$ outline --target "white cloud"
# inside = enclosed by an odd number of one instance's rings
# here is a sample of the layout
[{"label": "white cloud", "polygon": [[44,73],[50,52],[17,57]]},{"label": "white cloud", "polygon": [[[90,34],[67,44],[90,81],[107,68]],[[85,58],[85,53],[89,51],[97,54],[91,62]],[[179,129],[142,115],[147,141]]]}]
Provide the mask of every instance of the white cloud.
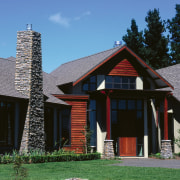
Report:
[{"label": "white cloud", "polygon": [[85,16],[87,16],[91,15],[91,12],[89,11],[87,11],[81,14],[81,15],[74,18],[75,21],[76,19],[76,21],[81,19]]},{"label": "white cloud", "polygon": [[49,19],[51,22],[58,24],[65,27],[69,27],[70,26],[70,22],[75,21],[81,20],[83,17],[91,15],[91,12],[89,11],[87,11],[85,12],[80,15],[76,17],[72,18],[63,17],[61,14],[62,13],[57,13],[55,14],[50,16]]},{"label": "white cloud", "polygon": [[53,22],[61,25],[65,27],[69,27],[70,25],[70,19],[62,16],[61,13],[56,13],[58,14],[51,15],[49,18],[49,20]]}]

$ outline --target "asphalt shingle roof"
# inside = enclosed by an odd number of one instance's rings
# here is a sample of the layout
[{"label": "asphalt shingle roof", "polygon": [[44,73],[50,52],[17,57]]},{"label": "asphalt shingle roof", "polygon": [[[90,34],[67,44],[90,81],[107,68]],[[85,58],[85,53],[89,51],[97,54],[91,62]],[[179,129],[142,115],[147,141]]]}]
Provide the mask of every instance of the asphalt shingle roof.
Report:
[{"label": "asphalt shingle roof", "polygon": [[14,97],[18,98],[22,98],[27,99],[27,97],[26,97],[20,93],[16,90],[14,85],[15,73],[15,59],[11,58],[7,59],[0,58],[0,95]]},{"label": "asphalt shingle roof", "polygon": [[176,99],[180,101],[180,64],[176,64],[176,65],[171,66],[157,70],[157,72],[171,83],[174,87],[173,94]]},{"label": "asphalt shingle roof", "polygon": [[[15,77],[15,73],[16,59],[13,57],[11,57],[6,59],[4,58],[0,58],[0,95],[5,96],[28,99],[29,98],[25,96],[16,90],[15,87],[14,83]],[[55,98],[52,94],[63,94],[63,92],[59,89],[57,88],[56,83],[56,78],[47,73],[43,72],[43,93],[47,98],[46,102],[54,103],[58,104],[62,104],[66,105],[68,104],[59,99]]]},{"label": "asphalt shingle roof", "polygon": [[67,63],[63,64],[53,71],[50,74],[58,78],[57,82],[59,86],[60,85],[72,82],[74,82],[80,78],[85,74],[102,62],[113,54],[117,51],[123,47],[123,45],[121,46],[104,51],[93,55],[78,59]]}]

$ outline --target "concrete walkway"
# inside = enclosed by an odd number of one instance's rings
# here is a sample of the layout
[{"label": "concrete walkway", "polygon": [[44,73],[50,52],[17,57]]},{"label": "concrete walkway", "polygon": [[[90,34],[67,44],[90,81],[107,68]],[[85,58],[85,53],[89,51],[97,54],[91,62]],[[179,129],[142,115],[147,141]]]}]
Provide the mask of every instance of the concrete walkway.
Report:
[{"label": "concrete walkway", "polygon": [[180,169],[180,160],[172,159],[163,160],[159,159],[147,158],[125,158],[121,160],[121,163],[115,164],[113,165],[116,166],[128,166],[145,167],[154,167],[169,168],[173,168]]}]

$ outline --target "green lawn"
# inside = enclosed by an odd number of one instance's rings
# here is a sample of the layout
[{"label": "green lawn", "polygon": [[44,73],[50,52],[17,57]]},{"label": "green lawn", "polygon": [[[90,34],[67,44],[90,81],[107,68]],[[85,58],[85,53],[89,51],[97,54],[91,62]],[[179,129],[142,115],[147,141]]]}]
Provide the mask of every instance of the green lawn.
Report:
[{"label": "green lawn", "polygon": [[[118,179],[125,180],[180,180],[180,170],[178,169],[153,168],[137,167],[126,167],[110,166],[110,164],[119,163],[119,161],[111,160],[94,160],[92,161],[61,162],[55,163],[32,164],[22,165],[28,169],[28,179],[35,180],[47,180],[45,179],[52,180],[63,180],[67,178],[77,177],[92,180],[120,180]],[[0,180],[6,180],[13,179],[13,164],[8,164],[6,165],[0,165]]]}]

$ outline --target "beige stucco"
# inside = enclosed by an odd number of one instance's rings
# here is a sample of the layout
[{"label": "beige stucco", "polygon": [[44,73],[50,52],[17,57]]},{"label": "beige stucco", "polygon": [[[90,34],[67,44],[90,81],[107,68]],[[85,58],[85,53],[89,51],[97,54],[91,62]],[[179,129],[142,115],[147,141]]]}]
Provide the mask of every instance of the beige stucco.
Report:
[{"label": "beige stucco", "polygon": [[[173,121],[174,119],[174,134],[175,138],[176,138],[180,137],[180,133],[179,135],[178,131],[180,128],[180,124],[174,117]],[[180,151],[180,149],[175,143],[174,147],[174,151],[175,153],[179,153]]]},{"label": "beige stucco", "polygon": [[106,137],[106,132],[103,132],[100,127],[99,123],[97,121],[97,152],[102,153],[103,155],[104,147],[104,141]]},{"label": "beige stucco", "polygon": [[105,76],[103,75],[98,75],[97,78],[97,90],[105,89]]},{"label": "beige stucco", "polygon": [[147,158],[148,158],[148,126],[147,111],[147,100],[144,100],[144,157]]},{"label": "beige stucco", "polygon": [[152,115],[151,124],[152,122],[152,153],[154,153],[154,154],[158,152],[156,152],[157,146],[157,144],[161,143],[161,139],[160,142],[157,142],[157,138],[156,137],[158,136],[157,129],[158,128],[157,125],[156,109],[155,104],[155,100],[153,99],[149,100],[151,101]]},{"label": "beige stucco", "polygon": [[142,90],[143,88],[143,77],[137,77],[136,80],[136,89]]}]

